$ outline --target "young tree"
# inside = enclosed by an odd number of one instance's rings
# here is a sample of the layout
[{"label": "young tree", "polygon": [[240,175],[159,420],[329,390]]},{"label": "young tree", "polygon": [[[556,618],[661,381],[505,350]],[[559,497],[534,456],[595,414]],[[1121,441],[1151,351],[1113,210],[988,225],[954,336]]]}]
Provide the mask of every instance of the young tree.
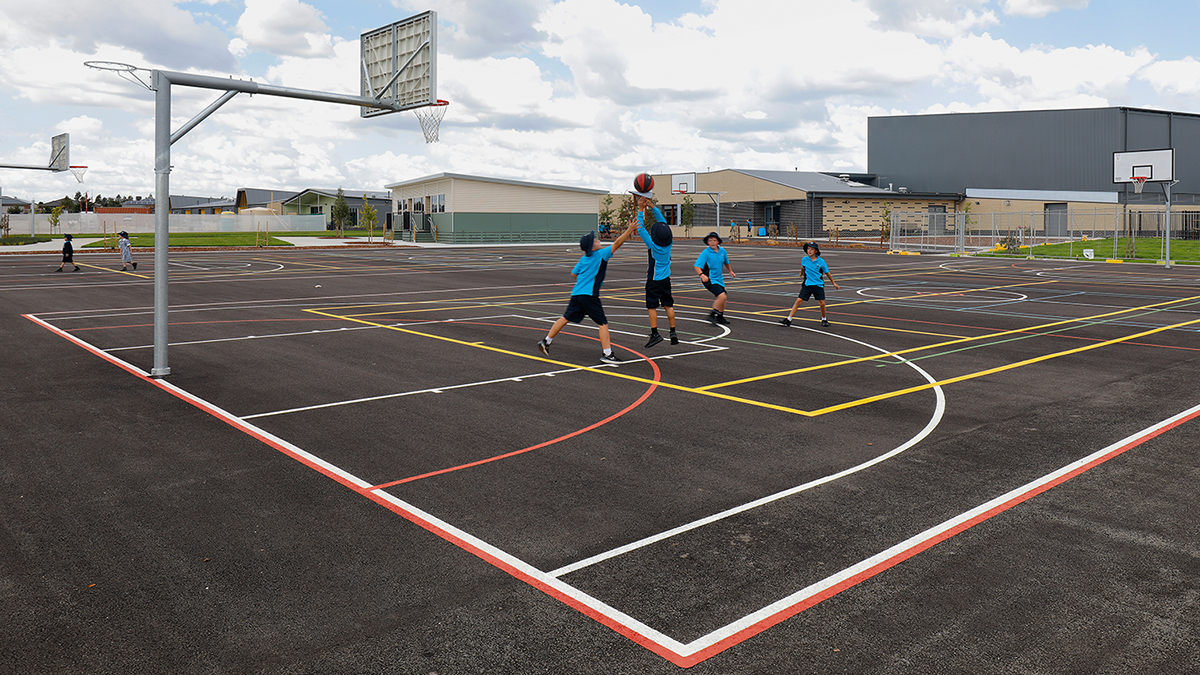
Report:
[{"label": "young tree", "polygon": [[613,199],[611,194],[605,197],[603,201],[604,208],[599,211],[598,216],[599,225],[602,233],[607,231],[607,228],[611,228],[611,221],[615,212],[612,208],[612,203]]},{"label": "young tree", "polygon": [[339,232],[339,237],[344,237],[344,223],[350,219],[350,209],[345,199],[343,188],[339,187],[336,194],[336,200],[332,207],[330,212],[332,220]]},{"label": "young tree", "polygon": [[880,215],[881,229],[880,239],[881,247],[885,246],[887,241],[890,237],[891,221],[892,215],[891,202],[886,202]]},{"label": "young tree", "polygon": [[50,212],[49,220],[51,233],[53,233],[54,229],[60,227],[60,218],[64,210],[63,206],[60,205],[53,208]]},{"label": "young tree", "polygon": [[695,207],[689,194],[685,194],[682,205],[680,217],[682,226],[684,227],[686,237],[690,238],[690,232],[695,215]]},{"label": "young tree", "polygon": [[373,232],[373,228],[378,224],[378,217],[377,210],[369,202],[365,196],[363,199],[363,207],[360,212],[362,217],[363,224],[368,228],[368,242],[372,242]]},{"label": "young tree", "polygon": [[8,213],[0,214],[0,231],[3,237],[8,237],[10,228],[10,217]]}]

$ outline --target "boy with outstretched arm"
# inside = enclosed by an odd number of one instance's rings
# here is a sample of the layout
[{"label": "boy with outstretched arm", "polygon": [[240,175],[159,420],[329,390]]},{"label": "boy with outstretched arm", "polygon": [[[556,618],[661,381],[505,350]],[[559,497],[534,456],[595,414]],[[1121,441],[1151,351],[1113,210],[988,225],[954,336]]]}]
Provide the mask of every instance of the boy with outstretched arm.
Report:
[{"label": "boy with outstretched arm", "polygon": [[719,245],[724,242],[714,230],[704,237],[704,242],[707,247],[700,254],[694,264],[694,268],[705,288],[715,296],[713,306],[707,318],[713,326],[730,324],[723,313],[727,299],[723,273],[727,272],[730,277],[737,277],[731,268],[726,250]]},{"label": "boy with outstretched arm", "polygon": [[[652,193],[633,191],[638,208],[637,223],[638,233],[648,248],[648,266],[645,290],[646,304],[651,331],[646,348],[652,347],[664,340],[657,330],[657,309],[660,305],[665,308],[668,320],[670,343],[674,345],[680,344],[677,335],[670,276],[671,254],[673,235],[662,212],[652,201]],[[650,226],[646,225],[647,213],[654,221]]]},{"label": "boy with outstretched arm", "polygon": [[592,231],[584,235],[579,239],[583,255],[572,270],[577,282],[572,290],[568,306],[563,315],[552,326],[547,336],[537,343],[537,348],[548,357],[550,346],[555,336],[569,323],[581,323],[585,316],[591,317],[599,327],[599,336],[602,348],[601,361],[607,363],[620,363],[621,361],[611,348],[610,333],[599,295],[600,289],[605,277],[608,259],[632,236],[634,228],[631,221],[623,233],[609,246],[604,246]]},{"label": "boy with outstretched arm", "polygon": [[826,316],[825,294],[823,277],[827,277],[836,289],[840,289],[836,281],[834,281],[825,262],[820,256],[820,250],[816,243],[805,243],[803,249],[807,255],[801,259],[803,281],[799,296],[795,301],[787,317],[779,322],[784,326],[790,326],[792,318],[801,304],[810,297],[814,297],[818,300],[821,316],[821,325],[826,328],[830,325]]}]

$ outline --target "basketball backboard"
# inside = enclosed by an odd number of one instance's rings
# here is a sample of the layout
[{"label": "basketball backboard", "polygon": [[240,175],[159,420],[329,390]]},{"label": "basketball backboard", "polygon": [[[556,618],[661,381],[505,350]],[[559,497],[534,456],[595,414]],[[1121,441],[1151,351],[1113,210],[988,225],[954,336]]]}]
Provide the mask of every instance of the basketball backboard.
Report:
[{"label": "basketball backboard", "polygon": [[69,138],[69,134],[65,133],[52,137],[51,148],[51,155],[48,167],[51,170],[57,172],[67,171],[70,167]]},{"label": "basketball backboard", "polygon": [[685,194],[697,192],[696,173],[686,173],[684,174],[672,174],[671,179],[671,189],[672,193]]},{"label": "basketball backboard", "polygon": [[1174,148],[1121,152],[1113,152],[1113,183],[1131,183],[1135,177],[1145,178],[1149,182],[1167,182],[1174,181]]},{"label": "basketball backboard", "polygon": [[[431,10],[361,34],[360,45],[361,62],[360,85],[361,96],[395,101],[402,104],[402,111],[437,104],[437,13]],[[389,109],[361,107],[361,117],[371,117],[398,111]]]}]

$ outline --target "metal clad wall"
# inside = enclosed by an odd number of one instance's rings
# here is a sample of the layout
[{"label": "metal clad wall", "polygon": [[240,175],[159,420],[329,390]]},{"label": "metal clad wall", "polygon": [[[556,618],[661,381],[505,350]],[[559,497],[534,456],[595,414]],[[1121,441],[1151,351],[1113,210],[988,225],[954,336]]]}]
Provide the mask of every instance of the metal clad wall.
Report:
[{"label": "metal clad wall", "polygon": [[1113,191],[1111,152],[1122,149],[1124,134],[1121,108],[1101,108],[1076,110],[1024,111],[868,118],[868,171],[879,176],[879,187],[905,187],[917,192],[960,192],[969,187],[1003,189]]}]

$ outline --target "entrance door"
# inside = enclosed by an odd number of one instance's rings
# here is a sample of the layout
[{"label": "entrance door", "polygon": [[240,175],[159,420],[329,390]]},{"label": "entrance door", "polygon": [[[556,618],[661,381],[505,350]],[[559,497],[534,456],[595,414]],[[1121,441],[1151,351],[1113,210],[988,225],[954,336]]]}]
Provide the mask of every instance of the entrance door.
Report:
[{"label": "entrance door", "polygon": [[1046,203],[1044,206],[1044,216],[1046,236],[1050,237],[1065,238],[1069,236],[1069,227],[1067,207],[1067,203]]},{"label": "entrance door", "polygon": [[931,205],[929,208],[929,234],[933,236],[946,235],[946,216],[947,210],[945,205]]}]

